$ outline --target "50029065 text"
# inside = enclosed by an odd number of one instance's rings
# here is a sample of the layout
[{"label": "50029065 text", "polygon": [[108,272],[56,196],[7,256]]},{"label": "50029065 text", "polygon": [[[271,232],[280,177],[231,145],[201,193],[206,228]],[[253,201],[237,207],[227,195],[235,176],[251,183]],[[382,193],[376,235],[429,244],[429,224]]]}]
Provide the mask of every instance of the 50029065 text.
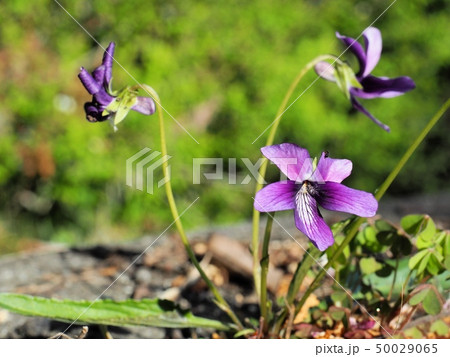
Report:
[{"label": "50029065 text", "polygon": [[394,343],[381,344],[377,343],[376,346],[375,351],[377,354],[380,353],[387,354],[385,353],[402,354],[422,353],[426,354],[430,353],[434,354],[438,352],[437,343],[429,344],[419,344],[421,343],[414,344],[410,343],[406,344],[402,343],[398,344]]}]

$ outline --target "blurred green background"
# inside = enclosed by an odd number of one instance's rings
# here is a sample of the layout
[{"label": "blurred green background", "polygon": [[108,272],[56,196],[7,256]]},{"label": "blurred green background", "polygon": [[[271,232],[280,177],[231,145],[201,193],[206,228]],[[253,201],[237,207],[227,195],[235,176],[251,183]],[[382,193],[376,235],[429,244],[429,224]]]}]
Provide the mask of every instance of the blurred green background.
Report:
[{"label": "blurred green background", "polygon": [[[253,140],[271,123],[282,98],[294,77],[307,62],[321,54],[340,54],[344,49],[335,36],[335,30],[355,38],[391,4],[387,0],[235,1],[184,0],[180,1],[81,0],[60,2],[70,14],[105,47],[113,40],[117,45],[115,57],[133,77],[157,89],[164,107],[198,140],[198,145],[166,114],[166,120],[173,187],[181,212],[197,197],[201,197],[182,219],[188,227],[250,219],[254,185],[227,185],[228,179],[192,185],[192,157],[220,157],[237,159],[237,170],[242,180],[248,172],[240,158],[247,157],[255,163],[268,132],[253,145]],[[92,70],[100,63],[103,51],[58,4],[51,0],[13,0],[0,3],[0,253],[27,248],[36,239],[69,243],[107,242],[135,238],[147,232],[160,232],[172,221],[163,188],[150,195],[125,185],[125,160],[146,146],[159,151],[159,128],[156,115],[147,118],[132,111],[115,134],[107,123],[90,124],[84,118],[83,103],[90,99],[77,78],[80,65]],[[374,115],[391,127],[391,134],[385,133],[364,116],[352,110],[344,97],[332,83],[319,80],[285,113],[276,142],[294,142],[309,149],[313,156],[325,149],[334,157],[351,159],[354,164],[353,174],[345,183],[359,189],[374,190],[391,170],[400,156],[449,94],[450,78],[450,2],[445,0],[398,0],[375,24],[383,33],[383,55],[373,75],[394,77],[406,74],[415,80],[418,88],[403,96],[391,99],[376,99],[362,102]],[[441,120],[389,191],[392,196],[448,190],[450,174],[448,155],[450,148],[448,120]],[[136,82],[115,63],[113,87],[117,89]],[[296,97],[317,77],[311,71],[296,90]],[[349,53],[344,58],[357,70],[357,64]],[[274,181],[279,175],[272,166],[270,173]]]}]

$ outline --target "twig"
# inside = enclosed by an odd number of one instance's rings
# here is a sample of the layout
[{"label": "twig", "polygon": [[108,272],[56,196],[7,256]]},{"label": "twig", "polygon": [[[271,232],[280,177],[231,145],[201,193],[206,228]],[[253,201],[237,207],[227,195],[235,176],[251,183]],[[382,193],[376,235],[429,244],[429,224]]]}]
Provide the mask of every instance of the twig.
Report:
[{"label": "twig", "polygon": [[49,339],[83,339],[85,338],[87,334],[89,329],[88,326],[83,326],[79,335],[77,336],[79,337],[71,337],[68,335],[62,332],[60,332],[56,334],[53,336],[49,337]]},{"label": "twig", "polygon": [[285,339],[290,339],[292,328],[295,316],[296,316],[295,311],[295,306],[292,305],[288,303],[288,302],[285,297],[285,303],[287,308],[289,312],[289,317],[287,323],[285,335]]}]

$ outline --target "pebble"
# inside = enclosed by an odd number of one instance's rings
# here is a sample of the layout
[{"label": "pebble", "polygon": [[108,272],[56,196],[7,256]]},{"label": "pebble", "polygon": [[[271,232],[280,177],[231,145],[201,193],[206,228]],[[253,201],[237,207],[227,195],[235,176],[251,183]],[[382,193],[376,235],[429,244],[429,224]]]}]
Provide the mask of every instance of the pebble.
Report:
[{"label": "pebble", "polygon": [[152,273],[150,270],[150,269],[143,267],[139,268],[138,268],[135,273],[135,279],[137,283],[142,284],[150,284],[152,279]]}]

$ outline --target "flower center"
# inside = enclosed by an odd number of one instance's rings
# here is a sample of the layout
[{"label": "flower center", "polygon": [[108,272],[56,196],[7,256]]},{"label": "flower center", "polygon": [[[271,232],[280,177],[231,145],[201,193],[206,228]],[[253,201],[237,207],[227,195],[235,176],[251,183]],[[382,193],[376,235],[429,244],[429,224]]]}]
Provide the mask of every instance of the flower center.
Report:
[{"label": "flower center", "polygon": [[313,196],[317,195],[318,191],[317,190],[317,184],[314,183],[307,180],[306,180],[302,182],[302,183],[299,190],[299,193],[304,194],[308,194],[312,196]]}]

